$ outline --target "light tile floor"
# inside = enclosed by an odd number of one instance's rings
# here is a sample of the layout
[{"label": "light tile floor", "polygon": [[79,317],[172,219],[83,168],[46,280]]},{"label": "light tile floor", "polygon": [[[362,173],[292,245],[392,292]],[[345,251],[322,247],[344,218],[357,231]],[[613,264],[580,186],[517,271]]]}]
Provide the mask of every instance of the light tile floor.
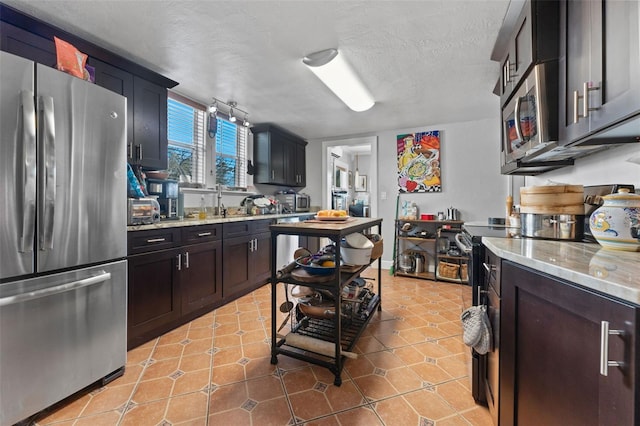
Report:
[{"label": "light tile floor", "polygon": [[[382,311],[376,313],[356,345],[357,359],[348,359],[343,370],[341,387],[333,386],[333,374],[326,369],[279,354],[277,367],[270,364],[270,285],[266,286],[128,352],[125,374],[106,386],[64,401],[37,421],[36,425],[136,425],[253,425],[380,425],[419,426],[492,425],[487,407],[476,405],[469,391],[470,352],[462,342],[459,316],[462,310],[462,294],[471,291],[470,286],[390,276],[386,270],[382,272]],[[377,271],[369,268],[365,275],[375,278]],[[277,325],[286,315],[278,312]],[[284,300],[284,292],[279,289],[278,299]]]}]

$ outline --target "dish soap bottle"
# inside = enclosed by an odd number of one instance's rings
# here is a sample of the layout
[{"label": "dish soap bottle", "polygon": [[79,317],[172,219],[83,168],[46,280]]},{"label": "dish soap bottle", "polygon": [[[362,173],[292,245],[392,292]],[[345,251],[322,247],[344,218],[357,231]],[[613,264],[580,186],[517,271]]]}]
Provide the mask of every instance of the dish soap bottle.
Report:
[{"label": "dish soap bottle", "polygon": [[198,218],[201,220],[205,220],[206,218],[206,208],[205,199],[204,195],[201,195],[200,206],[200,208]]}]

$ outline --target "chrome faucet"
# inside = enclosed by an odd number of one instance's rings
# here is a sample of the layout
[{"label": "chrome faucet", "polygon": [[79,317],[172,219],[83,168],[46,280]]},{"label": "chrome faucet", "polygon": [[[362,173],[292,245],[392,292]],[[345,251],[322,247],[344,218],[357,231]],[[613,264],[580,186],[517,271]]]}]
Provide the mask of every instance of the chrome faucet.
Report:
[{"label": "chrome faucet", "polygon": [[216,214],[221,216],[222,212],[221,208],[222,204],[221,202],[222,198],[222,184],[218,183],[217,186],[217,201]]}]

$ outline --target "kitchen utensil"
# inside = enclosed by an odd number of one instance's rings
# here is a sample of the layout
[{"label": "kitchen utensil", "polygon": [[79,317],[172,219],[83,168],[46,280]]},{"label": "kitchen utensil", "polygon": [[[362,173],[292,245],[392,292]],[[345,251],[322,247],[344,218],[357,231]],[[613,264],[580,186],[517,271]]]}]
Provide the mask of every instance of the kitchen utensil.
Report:
[{"label": "kitchen utensil", "polygon": [[333,266],[325,266],[310,264],[303,263],[304,258],[300,258],[296,260],[298,265],[310,275],[322,276],[326,276],[333,275],[335,271],[335,262]]},{"label": "kitchen utensil", "polygon": [[416,253],[415,255],[414,253],[415,271],[416,273],[420,273],[424,272],[425,260],[423,255],[419,253]]},{"label": "kitchen utensil", "polygon": [[592,234],[603,248],[607,249],[629,251],[640,251],[640,195],[633,194],[626,188],[620,188],[617,194],[603,196],[604,204],[592,213],[589,220],[589,226]]},{"label": "kitchen utensil", "polygon": [[559,214],[545,214],[523,213],[520,215],[521,225],[521,236],[526,237],[559,240],[578,241],[582,240],[584,233],[584,227],[585,215]]},{"label": "kitchen utensil", "polygon": [[334,274],[326,275],[312,275],[304,269],[298,268],[291,272],[291,277],[298,281],[305,283],[309,283],[326,282],[330,281],[334,279]]},{"label": "kitchen utensil", "polygon": [[345,240],[349,247],[358,249],[362,249],[373,248],[373,242],[367,238],[367,237],[360,233],[353,233],[345,236]]},{"label": "kitchen utensil", "polygon": [[459,213],[457,209],[452,207],[451,207],[447,209],[447,220],[458,220],[459,216]]},{"label": "kitchen utensil", "polygon": [[414,272],[415,268],[415,260],[413,255],[409,252],[403,252],[399,257],[399,267],[403,272],[407,273]]},{"label": "kitchen utensil", "polygon": [[370,263],[373,244],[370,240],[371,247],[367,248],[357,248],[349,247],[343,244],[341,247],[341,262],[351,265],[366,265]]},{"label": "kitchen utensil", "polygon": [[291,301],[288,300],[284,302],[279,306],[279,311],[283,313],[285,313],[289,312],[293,309],[294,305]]},{"label": "kitchen utensil", "polygon": [[538,186],[524,187],[520,188],[520,213],[531,213],[547,215],[584,215],[584,187],[581,185],[547,185],[545,186]]}]

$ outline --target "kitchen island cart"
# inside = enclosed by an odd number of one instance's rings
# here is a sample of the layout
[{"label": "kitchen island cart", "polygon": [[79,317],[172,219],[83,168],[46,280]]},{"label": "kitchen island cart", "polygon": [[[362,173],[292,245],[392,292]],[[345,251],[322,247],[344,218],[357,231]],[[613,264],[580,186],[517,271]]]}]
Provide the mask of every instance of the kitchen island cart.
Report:
[{"label": "kitchen island cart", "polygon": [[[342,297],[343,289],[359,277],[360,273],[368,267],[372,261],[365,265],[341,265],[341,242],[344,237],[353,233],[371,233],[372,228],[377,228],[377,233],[381,235],[381,218],[349,218],[343,221],[329,221],[311,220],[295,223],[283,223],[270,225],[271,235],[272,253],[277,253],[277,241],[279,235],[294,235],[327,238],[333,243],[335,251],[335,271],[341,271],[328,277],[318,276],[317,280],[300,281],[293,272],[279,274],[274,255],[272,259],[271,292],[271,310],[272,314],[271,329],[271,364],[278,364],[277,355],[282,354],[328,368],[335,376],[334,384],[339,387],[342,383],[341,376],[345,355],[351,351],[370,319],[375,309],[381,310],[380,302],[381,292],[381,251],[378,260],[378,294],[364,300],[354,301],[360,305],[359,313],[345,318],[342,314],[342,303],[351,301]],[[290,336],[318,343],[334,352],[330,355],[325,351],[315,352],[306,347],[304,349],[288,344],[287,337],[278,334],[276,317],[277,305],[277,284],[291,284],[309,287],[315,290],[330,293],[334,301],[332,318],[320,319],[303,316],[292,322]]]}]

